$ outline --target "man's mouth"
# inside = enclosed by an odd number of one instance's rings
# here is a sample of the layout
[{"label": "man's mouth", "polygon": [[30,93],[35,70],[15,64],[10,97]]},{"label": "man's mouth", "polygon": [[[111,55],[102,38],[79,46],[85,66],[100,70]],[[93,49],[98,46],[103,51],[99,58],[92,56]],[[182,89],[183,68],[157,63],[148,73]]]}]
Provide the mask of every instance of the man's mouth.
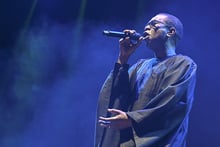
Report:
[{"label": "man's mouth", "polygon": [[151,37],[148,35],[147,35],[143,37],[143,40],[147,40]]}]

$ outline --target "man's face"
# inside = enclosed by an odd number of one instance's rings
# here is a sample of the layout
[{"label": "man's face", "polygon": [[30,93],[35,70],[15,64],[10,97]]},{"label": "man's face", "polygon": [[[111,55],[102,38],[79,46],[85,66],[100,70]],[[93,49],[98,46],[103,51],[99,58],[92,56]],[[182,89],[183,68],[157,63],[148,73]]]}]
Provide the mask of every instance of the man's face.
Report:
[{"label": "man's face", "polygon": [[150,20],[147,24],[144,29],[144,34],[143,32],[144,39],[146,42],[148,47],[154,49],[159,47],[163,45],[165,45],[164,44],[166,40],[166,36],[169,29],[167,28],[169,28],[166,24],[167,15],[163,15],[159,14],[161,15],[157,15]]}]

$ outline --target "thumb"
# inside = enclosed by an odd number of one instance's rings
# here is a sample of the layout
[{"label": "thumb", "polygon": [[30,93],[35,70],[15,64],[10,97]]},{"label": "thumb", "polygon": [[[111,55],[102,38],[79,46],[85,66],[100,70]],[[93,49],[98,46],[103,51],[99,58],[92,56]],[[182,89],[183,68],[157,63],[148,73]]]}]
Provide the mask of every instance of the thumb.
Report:
[{"label": "thumb", "polygon": [[118,114],[119,114],[123,111],[116,109],[108,109],[108,113],[109,112],[115,115]]}]

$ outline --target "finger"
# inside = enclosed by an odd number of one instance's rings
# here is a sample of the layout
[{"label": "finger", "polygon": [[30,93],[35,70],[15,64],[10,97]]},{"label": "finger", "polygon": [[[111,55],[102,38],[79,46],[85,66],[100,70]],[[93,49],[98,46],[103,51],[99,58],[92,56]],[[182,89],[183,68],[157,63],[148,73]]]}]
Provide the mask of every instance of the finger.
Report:
[{"label": "finger", "polygon": [[130,33],[131,30],[127,29],[126,29],[122,32],[126,33]]},{"label": "finger", "polygon": [[126,45],[130,44],[130,38],[128,37],[124,38],[121,38],[119,41],[120,44],[123,45],[121,44]]},{"label": "finger", "polygon": [[130,37],[126,37],[125,36],[124,41],[129,43],[130,41]]},{"label": "finger", "polygon": [[124,38],[120,38],[119,42],[121,43],[130,42],[130,37],[126,37]]},{"label": "finger", "polygon": [[107,117],[109,118],[103,117],[99,117],[99,120],[108,121],[116,120],[118,118],[115,116],[113,117]]},{"label": "finger", "polygon": [[132,30],[126,29],[122,32],[127,33],[128,33],[132,34],[136,32],[136,30]]},{"label": "finger", "polygon": [[98,121],[100,126],[107,128],[110,128],[111,126],[111,121],[108,121],[100,120]]},{"label": "finger", "polygon": [[119,43],[123,43],[124,42],[124,38],[120,38]]},{"label": "finger", "polygon": [[107,124],[101,124],[99,125],[106,128],[110,128],[112,126],[109,124],[105,125]]},{"label": "finger", "polygon": [[108,111],[109,112],[113,114],[118,114],[122,113],[122,111],[117,109],[107,109]]},{"label": "finger", "polygon": [[132,34],[136,33],[136,30],[130,30],[131,35]]},{"label": "finger", "polygon": [[98,120],[99,124],[107,125],[112,123],[109,121],[99,120],[99,122]]}]

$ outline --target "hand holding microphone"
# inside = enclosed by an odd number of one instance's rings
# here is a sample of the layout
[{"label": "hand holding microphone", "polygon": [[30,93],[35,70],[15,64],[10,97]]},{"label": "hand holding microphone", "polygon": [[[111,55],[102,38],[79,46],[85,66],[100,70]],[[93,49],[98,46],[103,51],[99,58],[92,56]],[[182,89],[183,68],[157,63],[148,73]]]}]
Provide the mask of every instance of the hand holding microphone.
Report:
[{"label": "hand holding microphone", "polygon": [[114,37],[122,38],[119,40],[120,50],[119,57],[117,62],[121,64],[126,64],[128,60],[128,59],[133,52],[138,48],[142,41],[143,37],[138,33],[134,30],[124,30],[123,32],[111,31],[103,31],[103,34],[107,36]]}]

